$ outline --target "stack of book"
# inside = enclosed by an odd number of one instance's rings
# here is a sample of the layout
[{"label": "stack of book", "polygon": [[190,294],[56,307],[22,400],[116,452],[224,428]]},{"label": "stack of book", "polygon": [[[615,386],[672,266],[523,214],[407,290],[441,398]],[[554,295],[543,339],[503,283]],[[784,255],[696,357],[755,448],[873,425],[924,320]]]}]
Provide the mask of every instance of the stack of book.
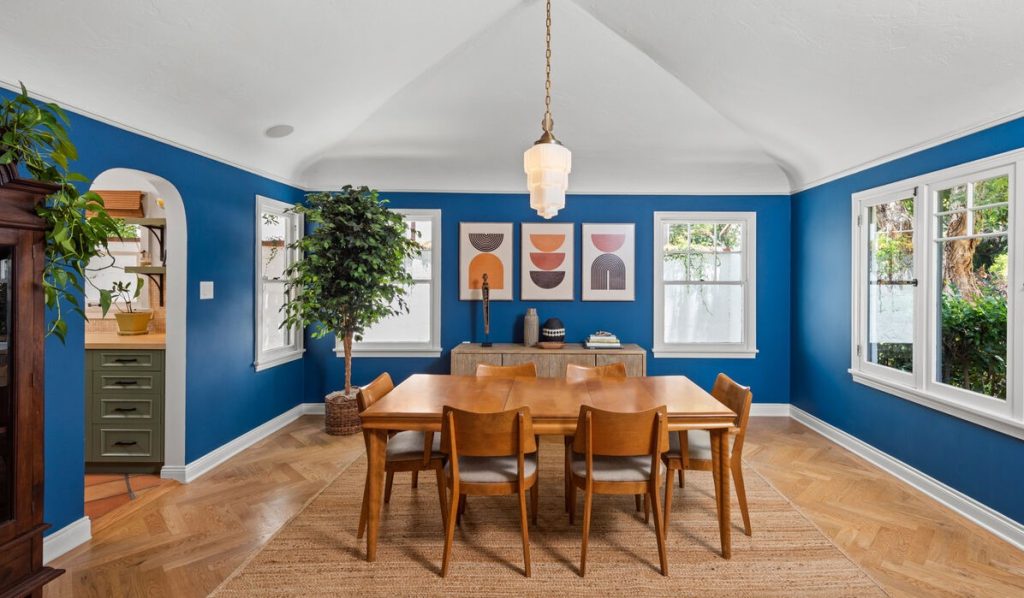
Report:
[{"label": "stack of book", "polygon": [[618,338],[613,334],[603,331],[598,331],[588,337],[585,343],[585,347],[589,349],[621,349],[621,344]]}]

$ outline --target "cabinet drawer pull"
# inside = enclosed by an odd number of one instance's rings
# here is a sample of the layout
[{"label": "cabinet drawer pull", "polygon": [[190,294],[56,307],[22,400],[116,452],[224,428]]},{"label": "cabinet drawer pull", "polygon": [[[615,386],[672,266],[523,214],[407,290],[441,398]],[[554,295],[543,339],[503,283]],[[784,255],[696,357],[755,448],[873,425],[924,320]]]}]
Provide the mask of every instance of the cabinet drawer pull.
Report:
[{"label": "cabinet drawer pull", "polygon": [[137,411],[137,407],[117,407],[113,409],[113,411],[118,412],[133,412]]},{"label": "cabinet drawer pull", "polygon": [[135,358],[131,358],[119,357],[112,360],[116,363],[137,363],[139,359]]},{"label": "cabinet drawer pull", "polygon": [[113,446],[132,446],[137,445],[137,441],[118,441],[113,444]]},{"label": "cabinet drawer pull", "polygon": [[138,381],[136,380],[120,380],[116,382],[115,381],[115,385],[124,386],[138,385]]}]

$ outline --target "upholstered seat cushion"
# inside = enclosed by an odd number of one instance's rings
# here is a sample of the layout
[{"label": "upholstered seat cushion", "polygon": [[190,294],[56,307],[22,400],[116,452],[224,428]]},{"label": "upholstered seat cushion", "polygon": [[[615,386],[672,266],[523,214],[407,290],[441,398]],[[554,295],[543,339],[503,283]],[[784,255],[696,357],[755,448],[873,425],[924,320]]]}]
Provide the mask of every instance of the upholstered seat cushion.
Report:
[{"label": "upholstered seat cushion", "polygon": [[[472,483],[501,483],[518,481],[518,456],[492,457],[474,457],[460,456],[459,461],[459,478],[461,482]],[[525,455],[524,466],[524,475],[527,479],[537,473],[537,453]],[[451,463],[445,466],[450,476],[451,470]]]},{"label": "upholstered seat cushion", "polygon": [[[710,440],[710,433],[706,430],[691,430],[687,432],[687,438],[689,449],[688,453],[690,458],[701,460],[712,460]],[[679,454],[679,435],[673,431],[670,435],[670,449],[669,454],[674,456]],[[735,441],[736,436],[730,433],[730,452]]]},{"label": "upholstered seat cushion", "polygon": [[[416,431],[402,431],[390,438],[387,445],[386,454],[387,461],[405,461],[423,458],[424,448],[424,432]],[[445,456],[440,451],[440,433],[433,433],[432,458]]]},{"label": "upholstered seat cushion", "polygon": [[[612,456],[600,456],[594,455],[593,460],[594,481],[627,482],[639,482],[648,481],[651,477],[651,464],[652,460],[650,455],[622,457]],[[572,456],[571,468],[573,473],[579,477],[586,477],[586,455],[574,452]],[[665,464],[659,461],[662,477],[664,477],[666,470]]]}]

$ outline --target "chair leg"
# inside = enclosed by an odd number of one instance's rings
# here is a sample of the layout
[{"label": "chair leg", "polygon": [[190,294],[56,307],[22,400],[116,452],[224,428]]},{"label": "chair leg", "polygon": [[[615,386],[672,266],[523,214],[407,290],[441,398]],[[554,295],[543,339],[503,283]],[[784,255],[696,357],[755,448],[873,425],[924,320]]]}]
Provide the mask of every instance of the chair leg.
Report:
[{"label": "chair leg", "polygon": [[418,488],[418,477],[419,471],[413,471],[412,474],[412,482],[411,486],[414,490]]},{"label": "chair leg", "polygon": [[643,508],[644,506],[644,524],[650,524],[650,498],[649,494],[645,494],[644,497]]},{"label": "chair leg", "polygon": [[461,525],[461,520],[466,508],[466,494],[461,494],[458,499],[457,518],[456,523]]},{"label": "chair leg", "polygon": [[664,514],[664,530],[663,532],[666,537],[669,529],[670,519],[672,509],[673,491],[673,477],[670,469],[666,480]]},{"label": "chair leg", "polygon": [[564,489],[565,509],[566,513],[570,511],[570,494],[572,493],[571,468],[571,445],[572,437],[566,436],[564,439]]},{"label": "chair leg", "polygon": [[576,507],[577,506],[576,491],[577,487],[574,481],[570,478],[569,491],[569,521],[570,525],[574,525],[575,521]]},{"label": "chair leg", "polygon": [[752,536],[752,531],[749,514],[742,471],[740,463],[734,462],[732,466],[732,475],[735,485],[736,492],[740,508],[744,526],[744,533],[749,536]]},{"label": "chair leg", "polygon": [[638,494],[634,496],[635,500],[635,511],[640,512],[642,508],[641,499],[642,501],[642,495]]},{"label": "chair leg", "polygon": [[538,520],[539,498],[539,480],[537,480],[531,488],[531,506],[532,524],[536,527]]},{"label": "chair leg", "polygon": [[447,529],[447,510],[445,485],[445,476],[443,466],[438,466],[435,470],[441,511],[443,528]]},{"label": "chair leg", "polygon": [[363,538],[367,522],[368,500],[369,487],[368,489],[368,482],[364,487],[363,499],[357,533],[357,538],[359,539]]},{"label": "chair leg", "polygon": [[389,503],[391,495],[394,475],[394,471],[388,471],[386,477],[386,483],[383,503]]},{"label": "chair leg", "polygon": [[531,567],[529,547],[527,507],[526,498],[526,490],[520,485],[518,492],[520,512],[522,541],[523,545],[524,563],[525,563],[524,572],[526,577],[531,577]]},{"label": "chair leg", "polygon": [[587,551],[589,538],[589,534],[591,519],[593,492],[585,490],[584,505],[582,539],[581,555],[580,574],[581,577],[585,576]]},{"label": "chair leg", "polygon": [[446,576],[449,568],[455,526],[457,518],[458,505],[459,501],[458,496],[453,487],[449,507],[449,511],[445,533],[445,541],[443,551],[441,574],[442,578]]},{"label": "chair leg", "polygon": [[[668,566],[665,542],[664,530],[662,524],[662,516],[658,488],[652,483],[648,496],[652,504],[652,508],[654,512],[654,521],[658,547],[662,575],[668,576]],[[669,482],[668,486],[672,486]]]},{"label": "chair leg", "polygon": [[[678,471],[678,484],[680,488],[683,488],[685,484],[685,479],[684,468],[680,468]],[[671,478],[669,478],[669,483],[671,486]]]}]

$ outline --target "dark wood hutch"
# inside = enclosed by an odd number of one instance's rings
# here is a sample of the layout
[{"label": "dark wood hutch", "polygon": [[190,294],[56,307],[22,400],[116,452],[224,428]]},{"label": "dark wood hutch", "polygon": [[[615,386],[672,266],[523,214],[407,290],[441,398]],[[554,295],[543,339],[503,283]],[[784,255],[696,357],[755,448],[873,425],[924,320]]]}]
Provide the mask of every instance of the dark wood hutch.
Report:
[{"label": "dark wood hutch", "polygon": [[64,571],[43,566],[43,533],[49,526],[43,522],[44,454],[44,405],[43,382],[45,314],[41,280],[44,263],[44,221],[36,215],[35,206],[56,189],[53,185],[18,178],[16,168],[0,165],[0,598],[41,596],[43,586]]}]

